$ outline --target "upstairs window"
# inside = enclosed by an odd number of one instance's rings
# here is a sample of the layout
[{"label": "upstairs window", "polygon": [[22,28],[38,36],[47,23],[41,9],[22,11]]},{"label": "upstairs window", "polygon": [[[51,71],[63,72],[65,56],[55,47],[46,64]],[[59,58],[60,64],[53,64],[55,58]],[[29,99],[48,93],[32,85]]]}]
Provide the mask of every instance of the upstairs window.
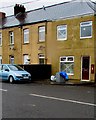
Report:
[{"label": "upstairs window", "polygon": [[14,35],[13,31],[11,31],[9,32],[10,40],[10,45],[13,45],[14,43]]},{"label": "upstairs window", "polygon": [[29,29],[25,29],[23,30],[24,34],[24,43],[29,43]]},{"label": "upstairs window", "polygon": [[67,40],[67,25],[60,25],[58,26],[57,27],[57,40],[61,41],[66,40]]},{"label": "upstairs window", "polygon": [[42,26],[38,28],[39,32],[39,42],[44,42],[45,40],[45,26]]},{"label": "upstairs window", "polygon": [[2,46],[2,33],[0,31],[0,46]]},{"label": "upstairs window", "polygon": [[81,40],[83,38],[91,38],[92,36],[92,21],[88,21],[86,22],[81,22],[80,25],[80,36]]}]

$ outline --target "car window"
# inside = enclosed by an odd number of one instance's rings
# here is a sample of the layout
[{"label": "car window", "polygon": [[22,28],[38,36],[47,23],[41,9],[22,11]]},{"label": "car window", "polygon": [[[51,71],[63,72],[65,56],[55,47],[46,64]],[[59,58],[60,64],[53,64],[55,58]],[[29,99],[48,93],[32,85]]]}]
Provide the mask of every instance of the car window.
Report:
[{"label": "car window", "polygon": [[23,70],[20,66],[14,65],[8,65],[9,68],[14,71],[23,71]]},{"label": "car window", "polygon": [[3,70],[4,70],[8,69],[6,65],[3,65]]}]

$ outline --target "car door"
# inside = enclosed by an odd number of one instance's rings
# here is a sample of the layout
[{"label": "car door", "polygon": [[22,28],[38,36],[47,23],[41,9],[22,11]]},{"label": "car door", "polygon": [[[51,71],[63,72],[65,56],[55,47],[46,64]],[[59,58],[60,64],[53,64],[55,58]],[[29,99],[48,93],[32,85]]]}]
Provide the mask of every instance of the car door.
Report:
[{"label": "car door", "polygon": [[7,66],[5,65],[3,65],[2,70],[2,79],[4,80],[8,80],[9,72],[9,70]]}]

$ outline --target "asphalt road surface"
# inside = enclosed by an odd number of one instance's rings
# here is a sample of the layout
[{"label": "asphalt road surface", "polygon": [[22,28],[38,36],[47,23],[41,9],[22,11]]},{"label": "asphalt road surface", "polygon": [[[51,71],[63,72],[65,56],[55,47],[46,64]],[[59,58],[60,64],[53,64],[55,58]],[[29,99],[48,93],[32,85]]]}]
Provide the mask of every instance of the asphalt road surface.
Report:
[{"label": "asphalt road surface", "polygon": [[22,83],[16,84],[4,83],[0,83],[0,93],[2,93],[2,95],[0,94],[2,97],[2,118],[95,118],[95,112],[96,108],[95,99],[95,95],[96,91],[94,87],[82,86],[68,86],[52,85],[48,85],[33,83],[26,83],[20,84]]}]

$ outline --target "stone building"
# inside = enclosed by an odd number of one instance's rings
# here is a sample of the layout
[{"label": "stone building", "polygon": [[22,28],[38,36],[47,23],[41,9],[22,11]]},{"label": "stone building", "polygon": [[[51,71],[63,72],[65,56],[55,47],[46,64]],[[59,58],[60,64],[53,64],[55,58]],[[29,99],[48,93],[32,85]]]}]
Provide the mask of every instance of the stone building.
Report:
[{"label": "stone building", "polygon": [[0,62],[5,63],[26,64],[51,64],[52,66],[52,74],[56,74],[56,72],[64,70],[68,74],[70,79],[73,79],[77,81],[95,82],[96,70],[96,13],[95,15],[96,9],[96,3],[89,0],[72,0],[74,1],[66,2],[62,3],[44,7],[29,11],[25,11],[27,10],[21,5],[16,4],[14,8],[14,15],[10,16],[6,16],[4,13],[0,14],[0,19],[1,17],[0,24]]}]

